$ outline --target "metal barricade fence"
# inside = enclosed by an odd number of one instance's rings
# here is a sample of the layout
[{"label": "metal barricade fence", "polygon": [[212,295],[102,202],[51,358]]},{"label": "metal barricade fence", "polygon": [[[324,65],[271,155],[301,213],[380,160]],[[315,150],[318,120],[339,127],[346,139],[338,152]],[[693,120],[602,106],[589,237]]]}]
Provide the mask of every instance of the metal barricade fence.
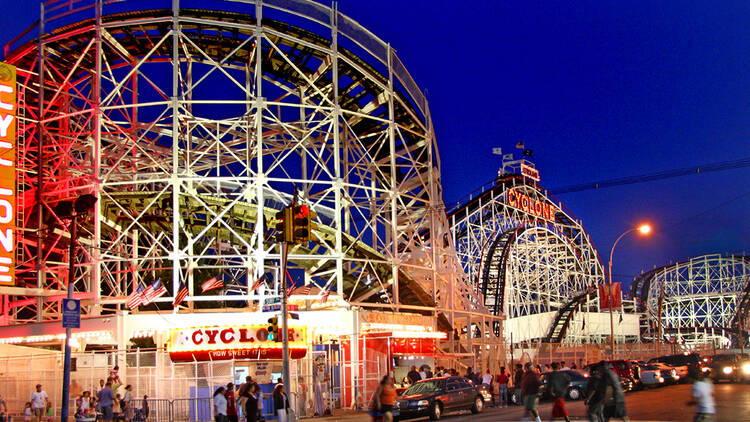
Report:
[{"label": "metal barricade fence", "polygon": [[171,421],[183,421],[187,422],[202,421],[213,421],[211,399],[207,398],[193,398],[191,399],[176,399],[171,401]]}]

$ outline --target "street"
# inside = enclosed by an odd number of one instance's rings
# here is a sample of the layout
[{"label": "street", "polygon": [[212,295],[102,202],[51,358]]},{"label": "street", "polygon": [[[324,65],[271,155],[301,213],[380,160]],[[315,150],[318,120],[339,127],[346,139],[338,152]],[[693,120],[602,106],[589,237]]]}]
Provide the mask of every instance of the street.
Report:
[{"label": "street", "polygon": [[[691,384],[683,384],[629,393],[626,397],[628,416],[632,421],[673,421],[677,422],[692,421],[695,408],[686,404],[690,397]],[[750,385],[744,384],[716,384],[714,396],[717,410],[716,421],[730,421],[735,422],[750,421]],[[445,414],[443,420],[450,421],[466,420],[479,422],[488,421],[520,421],[523,416],[523,408],[516,406],[506,408],[490,408],[478,415],[472,415],[467,412]],[[567,402],[567,407],[571,416],[571,420],[585,420],[585,408],[583,401]],[[542,420],[550,420],[552,402],[542,402],[540,406]],[[347,417],[326,418],[329,421],[346,421],[365,420],[366,415],[360,414]],[[429,419],[425,418],[414,421],[425,421]]]}]

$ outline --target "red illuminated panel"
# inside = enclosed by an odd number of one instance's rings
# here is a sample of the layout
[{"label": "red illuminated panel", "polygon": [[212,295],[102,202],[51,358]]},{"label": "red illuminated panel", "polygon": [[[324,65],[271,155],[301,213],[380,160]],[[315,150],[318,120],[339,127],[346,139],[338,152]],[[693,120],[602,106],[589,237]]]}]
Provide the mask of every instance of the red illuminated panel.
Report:
[{"label": "red illuminated panel", "polygon": [[14,235],[15,227],[16,189],[15,185],[16,169],[16,123],[17,107],[16,80],[16,68],[6,63],[0,63],[0,285],[14,285],[14,268],[15,242]]},{"label": "red illuminated panel", "polygon": [[[268,332],[266,326],[210,326],[208,327],[199,327],[171,329],[168,347],[170,358],[174,361],[199,361],[241,359],[282,359],[282,343],[268,339]],[[288,333],[290,354],[293,359],[305,357],[307,348],[305,327],[290,327]]]},{"label": "red illuminated panel", "polygon": [[434,339],[416,338],[393,338],[391,341],[391,350],[393,354],[416,355],[430,355],[436,353],[436,342]]}]

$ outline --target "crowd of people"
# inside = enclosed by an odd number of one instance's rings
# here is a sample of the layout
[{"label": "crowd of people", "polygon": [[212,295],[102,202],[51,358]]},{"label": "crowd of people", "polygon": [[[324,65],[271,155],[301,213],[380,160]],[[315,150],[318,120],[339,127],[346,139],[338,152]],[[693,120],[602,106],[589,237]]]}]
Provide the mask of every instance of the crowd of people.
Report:
[{"label": "crowd of people", "polygon": [[[264,420],[263,403],[263,394],[258,383],[253,380],[251,376],[247,376],[245,382],[239,386],[229,383],[216,389],[213,396],[214,421],[219,422],[259,422]],[[272,412],[278,422],[286,422],[291,411],[290,402],[280,379],[272,393],[273,407]]]}]

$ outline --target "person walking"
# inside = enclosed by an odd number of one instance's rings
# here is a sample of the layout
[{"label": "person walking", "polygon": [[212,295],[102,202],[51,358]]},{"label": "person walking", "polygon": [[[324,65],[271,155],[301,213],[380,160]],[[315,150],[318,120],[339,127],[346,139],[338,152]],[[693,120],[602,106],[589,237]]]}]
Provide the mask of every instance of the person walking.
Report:
[{"label": "person walking", "polygon": [[522,397],[522,392],[521,387],[523,375],[523,367],[520,363],[516,365],[513,381],[514,391],[517,402],[514,404],[522,405],[523,398]]},{"label": "person walking", "polygon": [[696,379],[692,388],[692,399],[686,404],[691,405],[696,405],[696,413],[693,422],[714,422],[715,406],[713,395],[713,385],[708,374],[700,371],[695,374]]},{"label": "person walking", "polygon": [[45,411],[49,403],[49,399],[47,393],[42,390],[42,385],[37,383],[36,387],[36,391],[32,392],[31,399],[33,413],[36,418],[37,422],[41,422],[42,418],[45,414]]},{"label": "person walking", "polygon": [[285,392],[283,384],[279,383],[275,387],[272,394],[275,412],[278,422],[287,422],[288,418],[289,401]]},{"label": "person walking", "polygon": [[128,384],[125,388],[125,392],[122,399],[122,407],[121,411],[125,420],[128,422],[132,421],[135,415],[134,408],[132,401],[133,397],[132,392],[132,385]]},{"label": "person walking", "polygon": [[617,418],[627,422],[629,421],[626,412],[625,397],[619,377],[611,370],[606,362],[601,362],[600,366],[602,373],[602,388],[605,389],[605,397],[603,409],[604,421],[608,422],[613,418]]},{"label": "person walking", "polygon": [[258,392],[261,390],[257,384],[250,384],[246,393],[246,398],[244,401],[244,405],[243,409],[245,416],[245,422],[257,422],[259,419],[259,403]]},{"label": "person walking", "polygon": [[97,398],[98,402],[98,406],[102,413],[102,419],[105,421],[113,421],[113,405],[115,398],[114,394],[112,390],[112,386],[111,382],[107,382],[103,388],[99,392]]},{"label": "person walking", "polygon": [[587,416],[590,422],[603,422],[603,408],[604,398],[606,391],[601,391],[602,375],[598,364],[592,366],[590,372],[590,376],[587,384],[584,402],[587,407]]},{"label": "person walking", "polygon": [[393,408],[397,394],[394,385],[394,379],[389,375],[387,375],[382,378],[377,390],[376,391],[374,396],[375,402],[375,410],[382,415],[383,422],[393,422]]},{"label": "person walking", "polygon": [[548,375],[547,384],[550,392],[554,400],[552,411],[552,419],[563,418],[566,422],[570,422],[565,404],[565,396],[567,393],[570,382],[570,378],[568,374],[560,369],[559,365],[556,361],[551,364],[552,368],[552,372]]},{"label": "person walking", "polygon": [[526,364],[521,382],[521,386],[523,401],[525,408],[525,414],[529,414],[534,417],[536,422],[541,422],[541,421],[537,407],[538,407],[539,396],[538,395],[541,382],[539,375],[533,368],[530,362]]},{"label": "person walking", "polygon": [[496,377],[495,381],[495,385],[498,392],[497,398],[497,402],[499,406],[508,406],[508,387],[509,375],[506,370],[504,366],[502,366],[499,373]]},{"label": "person walking", "polygon": [[226,385],[226,389],[224,394],[227,401],[227,418],[229,422],[238,422],[238,411],[235,398],[234,384],[230,382]]},{"label": "person walking", "polygon": [[213,398],[214,418],[215,422],[227,422],[227,401],[224,395],[225,387],[221,386],[214,392]]}]

